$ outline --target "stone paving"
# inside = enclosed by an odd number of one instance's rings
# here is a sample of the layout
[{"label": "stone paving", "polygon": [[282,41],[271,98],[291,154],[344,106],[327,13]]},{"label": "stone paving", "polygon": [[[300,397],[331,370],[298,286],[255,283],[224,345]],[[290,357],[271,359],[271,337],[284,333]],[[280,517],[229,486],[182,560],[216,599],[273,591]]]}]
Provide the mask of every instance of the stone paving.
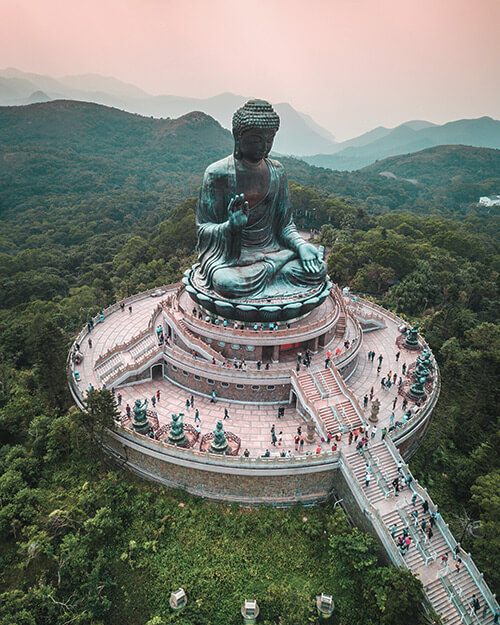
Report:
[{"label": "stone paving", "polygon": [[[251,454],[262,455],[268,448],[272,455],[279,455],[283,449],[295,455],[294,437],[300,425],[305,434],[305,422],[294,408],[287,404],[284,419],[277,420],[277,406],[265,404],[245,404],[219,399],[215,405],[206,397],[181,388],[168,380],[161,379],[122,386],[115,391],[122,395],[122,410],[138,398],[150,400],[149,408],[157,411],[160,424],[169,423],[171,412],[185,412],[185,423],[194,423],[194,409],[187,411],[185,401],[193,394],[196,408],[200,411],[202,434],[212,430],[217,419],[222,418],[227,407],[230,417],[225,423],[225,428],[241,438],[242,449],[248,448]],[[380,380],[390,371],[400,373],[404,362],[408,365],[415,360],[417,355],[402,351],[398,362],[394,359],[397,349],[395,341],[399,333],[397,323],[388,317],[386,328],[364,333],[363,344],[355,371],[348,380],[348,386],[354,393],[367,420],[371,407],[363,408],[363,397],[374,387],[374,397],[381,401],[377,439],[381,436],[382,427],[388,427],[394,398],[398,396],[396,384],[388,390],[381,389]],[[80,375],[79,389],[84,393],[90,384],[97,388],[102,386],[94,369],[94,364],[98,357],[114,346],[125,342],[145,329],[150,318],[161,298],[147,296],[132,303],[132,312],[125,306],[125,310],[117,310],[95,325],[89,336],[92,342],[91,349],[86,337],[80,346],[85,359],[77,368]],[[312,357],[312,371],[323,367],[327,351],[335,352],[337,348],[342,349],[344,341],[353,339],[355,335],[355,325],[348,320],[345,336],[336,338]],[[273,366],[269,374],[294,369],[296,361],[293,357],[287,361]],[[270,429],[274,423],[277,437],[282,430],[282,445],[275,448],[271,445]],[[151,397],[159,389],[163,397],[155,409],[151,404]],[[305,445],[304,452],[313,452],[321,441],[318,437],[313,445]],[[397,399],[396,420],[402,416],[401,398]],[[380,353],[383,357],[381,372],[377,374],[378,357]],[[367,353],[372,350],[376,352],[374,363],[368,360]],[[256,364],[248,362],[249,369],[253,369]],[[345,435],[341,447],[347,443]]]}]

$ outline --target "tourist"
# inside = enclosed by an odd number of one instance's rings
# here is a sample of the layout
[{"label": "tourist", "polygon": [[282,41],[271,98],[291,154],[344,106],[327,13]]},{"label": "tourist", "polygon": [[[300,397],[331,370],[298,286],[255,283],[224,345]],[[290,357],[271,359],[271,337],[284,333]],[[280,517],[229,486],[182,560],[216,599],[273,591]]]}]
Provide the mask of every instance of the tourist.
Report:
[{"label": "tourist", "polygon": [[369,487],[371,478],[371,475],[368,470],[365,475],[365,486],[368,487]]},{"label": "tourist", "polygon": [[266,363],[265,365],[265,369],[267,372],[270,368],[270,363]]},{"label": "tourist", "polygon": [[256,364],[257,370],[261,371],[262,361],[260,360],[258,360]]},{"label": "tourist", "polygon": [[265,458],[266,458],[270,457],[270,453],[268,449],[266,449],[266,450],[262,457]]},{"label": "tourist", "polygon": [[411,474],[408,474],[405,480],[406,485],[410,488],[413,481],[413,478]]},{"label": "tourist", "polygon": [[90,337],[88,340],[88,347],[91,348],[92,348],[92,341]]},{"label": "tourist", "polygon": [[407,536],[405,539],[405,545],[406,551],[408,551],[410,547],[412,541],[410,536]]},{"label": "tourist", "polygon": [[117,395],[117,405],[120,406],[122,401],[122,396],[119,392]]},{"label": "tourist", "polygon": [[334,442],[332,445],[332,452],[338,451],[337,450],[337,444]]},{"label": "tourist", "polygon": [[365,409],[367,408],[368,404],[368,395],[366,394],[364,395],[363,404]]},{"label": "tourist", "polygon": [[297,433],[300,437],[302,433],[301,431],[301,427],[300,424],[297,428]]},{"label": "tourist", "polygon": [[381,365],[378,365],[377,370],[376,369],[377,376],[378,376],[381,370]]},{"label": "tourist", "polygon": [[461,564],[462,564],[462,560],[459,558],[458,558],[455,565],[455,570],[457,574],[460,572]]},{"label": "tourist", "polygon": [[399,496],[399,490],[400,486],[399,477],[397,477],[392,481],[392,485],[394,489],[394,492],[395,496]]},{"label": "tourist", "polygon": [[440,560],[441,558],[441,563],[440,563],[442,567],[446,567],[448,563],[448,552],[442,554]]},{"label": "tourist", "polygon": [[377,431],[377,427],[378,426],[374,425],[372,430],[371,433],[371,437],[372,439],[375,438]]},{"label": "tourist", "polygon": [[389,390],[390,389],[392,382],[391,384],[391,379],[389,379],[391,378],[387,379],[385,386],[385,390]]},{"label": "tourist", "polygon": [[349,433],[349,437],[348,444],[351,445],[353,441],[353,434],[352,429]]},{"label": "tourist", "polygon": [[229,415],[227,408],[224,408],[224,415],[223,419],[225,420],[230,418]]},{"label": "tourist", "polygon": [[384,389],[385,387],[386,382],[386,378],[384,376],[381,380],[381,388]]},{"label": "tourist", "polygon": [[246,448],[243,453],[244,457],[248,458],[250,456],[250,452],[249,452],[248,448]]},{"label": "tourist", "polygon": [[431,526],[429,526],[427,534],[429,540],[431,540],[433,536],[433,531]]},{"label": "tourist", "polygon": [[156,397],[154,394],[151,398],[151,401],[153,408],[156,406]]},{"label": "tourist", "polygon": [[427,514],[429,510],[429,504],[427,500],[424,500],[422,504],[423,510],[425,515],[426,514]]},{"label": "tourist", "polygon": [[121,312],[124,312],[125,306],[124,302],[121,302],[120,305]]},{"label": "tourist", "polygon": [[211,403],[216,403],[216,392],[213,390],[211,393]]},{"label": "tourist", "polygon": [[372,385],[370,392],[370,401],[372,401],[374,393],[374,388]]},{"label": "tourist", "polygon": [[300,452],[303,452],[304,446],[304,439],[305,438],[301,437],[299,446]]},{"label": "tourist", "polygon": [[425,519],[424,518],[421,522],[421,528],[424,533],[426,532],[427,526],[427,520]]},{"label": "tourist", "polygon": [[199,424],[197,425],[195,425],[195,431],[196,431],[198,436],[199,436],[201,432],[201,428]]},{"label": "tourist", "polygon": [[393,375],[393,384],[396,384],[397,379],[397,375],[395,372]]},{"label": "tourist", "polygon": [[357,442],[359,434],[358,430],[356,428],[354,431],[354,442]]},{"label": "tourist", "polygon": [[393,401],[392,410],[394,411],[396,406],[398,397],[396,396]]},{"label": "tourist", "polygon": [[391,526],[390,531],[393,539],[395,539],[395,537],[397,530],[397,526],[395,523]]},{"label": "tourist", "polygon": [[299,449],[300,437],[297,433],[294,438],[295,447],[295,451],[298,451]]},{"label": "tourist", "polygon": [[381,353],[378,358],[379,365],[381,365],[383,360],[383,357]]},{"label": "tourist", "polygon": [[133,313],[132,312],[132,305],[130,305],[128,309],[129,309],[129,314]]},{"label": "tourist", "polygon": [[190,412],[190,400],[188,399],[187,398],[185,403],[186,407],[186,411]]},{"label": "tourist", "polygon": [[194,421],[196,423],[198,421],[202,422],[201,421],[199,414],[199,410],[197,409],[195,410]]},{"label": "tourist", "polygon": [[476,615],[480,608],[480,602],[478,598],[477,598],[475,594],[473,594],[471,599],[470,602],[475,613]]},{"label": "tourist", "polygon": [[126,410],[127,417],[130,418],[131,414],[131,409],[128,403],[126,405],[125,411]]},{"label": "tourist", "polygon": [[387,432],[387,428],[385,426],[382,430],[381,435],[381,440],[384,440],[386,436]]},{"label": "tourist", "polygon": [[393,426],[394,424],[395,417],[395,413],[393,411],[390,416],[390,426]]},{"label": "tourist", "polygon": [[328,368],[330,364],[330,358],[327,357],[325,360],[325,369],[329,369]]},{"label": "tourist", "polygon": [[404,377],[406,370],[406,363],[403,363],[402,368],[402,374]]},{"label": "tourist", "polygon": [[190,400],[190,406],[193,407],[194,407],[194,397],[195,396],[191,395]]},{"label": "tourist", "polygon": [[283,434],[281,430],[278,435],[278,445],[281,446],[282,442],[282,438]]},{"label": "tourist", "polygon": [[400,351],[399,351],[395,354],[395,358],[396,362],[398,362],[400,355]]},{"label": "tourist", "polygon": [[156,392],[156,398],[158,403],[160,402],[161,392],[159,388]]},{"label": "tourist", "polygon": [[316,454],[320,454],[322,450],[321,446],[322,445],[318,444],[316,450]]}]

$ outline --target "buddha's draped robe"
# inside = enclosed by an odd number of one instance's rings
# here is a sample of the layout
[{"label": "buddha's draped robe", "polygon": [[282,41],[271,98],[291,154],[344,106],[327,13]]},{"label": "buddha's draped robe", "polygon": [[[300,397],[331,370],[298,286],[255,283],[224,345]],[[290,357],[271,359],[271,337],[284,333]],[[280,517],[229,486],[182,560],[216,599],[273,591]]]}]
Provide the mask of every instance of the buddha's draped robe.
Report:
[{"label": "buddha's draped robe", "polygon": [[209,166],[205,172],[200,193],[196,217],[198,237],[199,261],[198,278],[200,285],[228,298],[242,298],[278,296],[287,297],[302,293],[323,283],[326,276],[326,268],[323,262],[320,272],[308,274],[303,267],[297,252],[300,246],[305,244],[304,239],[299,235],[293,222],[286,174],[282,165],[277,161],[266,159],[270,175],[269,187],[266,196],[248,211],[248,224],[239,232],[231,232],[228,220],[228,205],[237,192],[235,160],[232,155]]}]

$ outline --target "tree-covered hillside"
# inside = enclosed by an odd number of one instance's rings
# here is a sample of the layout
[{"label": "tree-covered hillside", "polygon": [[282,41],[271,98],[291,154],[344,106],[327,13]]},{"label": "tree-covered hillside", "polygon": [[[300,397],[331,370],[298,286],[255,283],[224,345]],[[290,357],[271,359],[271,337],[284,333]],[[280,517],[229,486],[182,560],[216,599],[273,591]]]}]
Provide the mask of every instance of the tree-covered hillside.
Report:
[{"label": "tree-covered hillside", "polygon": [[[330,509],[246,512],[203,504],[177,493],[165,493],[102,465],[89,440],[89,416],[72,409],[64,374],[65,357],[73,336],[92,314],[124,295],[178,280],[195,258],[195,196],[205,165],[231,152],[231,136],[208,117],[195,114],[176,121],[152,120],[85,103],[56,102],[0,111],[0,517],[0,625],[145,624],[150,618],[164,616],[168,593],[188,577],[197,591],[185,623],[233,622],[232,605],[250,592],[262,597],[263,617],[273,624],[281,614],[283,624],[308,622],[310,597],[322,583],[336,594],[342,624],[421,624],[418,585],[391,569],[379,567],[371,539],[347,527]],[[448,183],[442,166],[420,185],[366,173],[345,174],[314,168],[293,159],[286,160],[298,225],[315,231],[329,251],[328,266],[333,280],[376,298],[385,306],[420,322],[441,366],[443,386],[433,425],[411,466],[440,505],[458,538],[470,549],[494,590],[500,590],[498,520],[500,513],[498,444],[499,298],[498,216],[479,210],[467,194],[452,196],[454,174]],[[483,184],[492,169],[481,169],[479,153],[477,171],[468,166],[466,184]],[[213,620],[206,605],[221,600],[220,587],[224,589],[219,620]],[[465,515],[481,525],[478,539],[470,535]],[[278,599],[288,592],[294,599],[285,606]],[[201,551],[192,550],[197,535]]]}]

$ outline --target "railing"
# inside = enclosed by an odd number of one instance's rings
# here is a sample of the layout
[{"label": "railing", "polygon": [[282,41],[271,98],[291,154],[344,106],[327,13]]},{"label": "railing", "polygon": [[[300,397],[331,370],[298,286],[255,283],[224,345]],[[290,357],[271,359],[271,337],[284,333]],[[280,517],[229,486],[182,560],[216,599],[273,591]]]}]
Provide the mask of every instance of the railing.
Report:
[{"label": "railing", "polygon": [[242,456],[218,455],[193,449],[187,449],[178,447],[165,441],[159,441],[139,435],[132,430],[121,425],[116,425],[113,431],[109,431],[110,435],[118,439],[125,439],[134,443],[144,449],[143,453],[150,452],[156,456],[159,454],[195,465],[232,467],[240,469],[261,469],[265,470],[272,469],[287,471],[287,469],[299,469],[303,467],[318,467],[318,472],[330,466],[337,469],[340,458],[340,452],[325,451],[320,454],[307,453],[294,455],[289,458],[285,458],[277,456],[264,457],[260,456],[252,456],[247,458]]},{"label": "railing", "polygon": [[[163,349],[167,362],[185,369],[193,374],[207,376],[222,381],[239,384],[253,384],[257,383],[266,384],[270,384],[269,371],[247,370],[233,369],[229,367],[224,367],[223,363],[215,365],[205,360],[190,359],[186,353],[176,345],[164,345]],[[290,384],[290,375],[289,371],[277,371],[272,380],[272,384]]]},{"label": "railing", "polygon": [[441,577],[440,581],[446,592],[458,613],[460,617],[461,622],[467,625],[473,625],[474,622],[478,624],[482,623],[472,609],[470,614],[467,613],[467,607],[464,606],[459,593],[457,593],[452,583],[446,577]]},{"label": "railing", "polygon": [[385,524],[376,508],[370,503],[366,495],[360,487],[356,476],[349,462],[345,459],[343,454],[340,455],[340,468],[345,480],[350,488],[353,495],[360,509],[370,520],[375,531],[393,564],[400,567],[408,567],[400,552],[397,548]]},{"label": "railing", "polygon": [[[462,560],[473,581],[477,586],[483,597],[485,602],[493,613],[499,607],[495,595],[493,594],[484,580],[484,575],[479,572],[470,554],[467,554]],[[440,515],[436,522],[436,528],[441,533],[450,552],[454,552],[458,544],[450,530],[448,525]],[[399,453],[399,451],[392,440],[385,438],[385,442],[388,449],[397,464],[401,463],[403,475],[411,475],[411,472]],[[427,500],[429,504],[429,512],[437,512],[438,508],[433,502],[425,489],[419,485],[418,480],[412,479],[411,486],[413,492],[419,495],[422,500]]]},{"label": "railing", "polygon": [[361,454],[367,464],[369,470],[374,474],[377,484],[382,491],[385,499],[391,498],[392,494],[392,490],[382,472],[379,465],[378,458],[374,458],[370,450],[366,449],[360,448]]},{"label": "railing", "polygon": [[182,337],[187,346],[192,350],[198,353],[205,355],[205,357],[214,359],[221,364],[223,359],[222,355],[197,337],[187,328],[181,326],[180,321],[177,320],[171,308],[171,312],[166,312],[168,320],[175,330],[178,335]]},{"label": "railing", "polygon": [[150,334],[150,330],[146,329],[137,334],[127,341],[121,344],[116,345],[109,349],[105,353],[98,357],[94,363],[94,369],[102,365],[105,361],[109,359],[118,353],[130,350],[132,348],[144,338]]},{"label": "railing", "polygon": [[332,373],[335,380],[340,388],[342,392],[351,402],[359,418],[361,423],[364,424],[365,422],[363,414],[356,398],[351,390],[347,386],[342,377],[339,373],[335,366],[331,364],[330,369]]},{"label": "railing", "polygon": [[297,402],[300,401],[313,420],[315,421],[317,429],[323,439],[327,440],[327,431],[325,426],[314,403],[310,401],[302,390],[298,377],[295,371],[291,371],[291,384],[297,396]]},{"label": "railing", "polygon": [[402,520],[411,534],[414,543],[421,555],[426,566],[431,562],[436,559],[437,555],[434,549],[431,549],[430,542],[427,540],[422,541],[419,534],[418,519],[411,519],[409,513],[396,502],[396,506],[399,515]]}]

